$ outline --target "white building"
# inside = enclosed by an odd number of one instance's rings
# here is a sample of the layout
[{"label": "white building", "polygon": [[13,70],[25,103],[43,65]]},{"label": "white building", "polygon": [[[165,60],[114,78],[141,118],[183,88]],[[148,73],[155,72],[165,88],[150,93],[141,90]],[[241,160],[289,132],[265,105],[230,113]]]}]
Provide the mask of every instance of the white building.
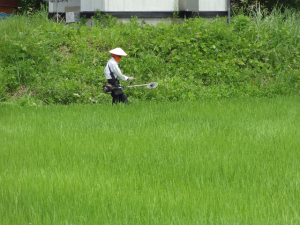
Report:
[{"label": "white building", "polygon": [[172,18],[174,12],[178,12],[179,18],[188,18],[196,15],[201,17],[210,18],[218,16],[227,16],[230,0],[50,0],[49,5],[49,17],[53,17],[57,12],[64,17],[66,12],[76,12],[80,14],[80,16],[85,16],[86,19],[90,19],[95,13],[97,9],[102,13],[108,14],[118,18],[124,21],[128,20],[133,17],[137,16],[140,20],[144,20],[148,23],[155,24],[159,22],[164,18]]}]

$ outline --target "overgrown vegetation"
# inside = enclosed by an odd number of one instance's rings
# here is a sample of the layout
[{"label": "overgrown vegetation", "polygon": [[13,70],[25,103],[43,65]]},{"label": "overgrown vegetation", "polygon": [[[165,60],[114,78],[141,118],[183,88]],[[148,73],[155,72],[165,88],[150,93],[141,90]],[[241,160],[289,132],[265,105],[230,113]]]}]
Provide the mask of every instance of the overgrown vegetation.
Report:
[{"label": "overgrown vegetation", "polygon": [[275,8],[281,7],[279,8],[283,9],[288,8],[292,9],[296,9],[299,10],[300,8],[300,0],[231,0],[231,2],[236,8],[241,9],[253,9],[253,8],[257,10],[259,6],[270,11],[271,11]]},{"label": "overgrown vegetation", "polygon": [[0,53],[0,101],[17,101],[21,104],[56,103],[62,104],[77,103],[98,103],[110,101],[110,96],[101,92],[102,84],[106,82],[104,78],[103,71],[107,61],[110,57],[107,51],[116,47],[122,47],[130,56],[122,59],[120,65],[124,74],[136,77],[138,84],[156,80],[159,84],[159,88],[151,91],[144,89],[131,89],[126,91],[132,101],[144,100],[148,99],[162,101],[192,100],[206,98],[223,98],[252,96],[257,97],[294,94],[299,92],[300,81],[300,38],[299,13],[288,10],[282,13],[274,9],[270,15],[258,14],[253,14],[249,16],[240,15],[233,17],[231,26],[226,24],[226,19],[220,18],[209,20],[198,18],[186,20],[180,23],[160,23],[156,27],[138,23],[136,18],[132,18],[130,23],[120,23],[114,18],[99,14],[94,18],[96,25],[92,28],[79,24],[66,25],[62,23],[55,23],[47,18],[47,13],[41,11],[32,16],[19,15],[5,20],[0,21]]},{"label": "overgrown vegetation", "polygon": [[18,12],[20,14],[31,14],[40,10],[45,9],[43,8],[48,8],[49,1],[47,0],[18,0],[18,7],[19,5]]}]

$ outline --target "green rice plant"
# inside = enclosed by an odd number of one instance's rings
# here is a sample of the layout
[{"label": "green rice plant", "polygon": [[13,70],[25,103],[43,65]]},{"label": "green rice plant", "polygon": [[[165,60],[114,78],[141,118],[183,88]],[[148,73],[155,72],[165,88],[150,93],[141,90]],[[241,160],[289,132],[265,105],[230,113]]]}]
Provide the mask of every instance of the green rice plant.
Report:
[{"label": "green rice plant", "polygon": [[299,97],[281,97],[269,99],[204,100],[195,102],[158,103],[152,102],[127,105],[80,105],[31,107],[14,107],[7,105],[0,105],[0,224],[173,224],[297,224],[299,220],[299,192],[300,178],[299,159],[300,155],[299,126]]},{"label": "green rice plant", "polygon": [[6,101],[6,93],[7,89],[6,84],[7,84],[6,79],[3,73],[3,69],[1,67],[0,72],[0,102],[4,101],[5,99]]}]

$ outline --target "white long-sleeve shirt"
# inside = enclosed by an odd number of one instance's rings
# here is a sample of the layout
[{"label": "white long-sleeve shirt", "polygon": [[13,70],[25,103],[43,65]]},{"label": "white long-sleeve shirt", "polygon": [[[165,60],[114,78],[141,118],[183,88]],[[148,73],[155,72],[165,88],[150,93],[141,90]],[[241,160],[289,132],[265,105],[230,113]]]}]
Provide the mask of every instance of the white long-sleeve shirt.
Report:
[{"label": "white long-sleeve shirt", "polygon": [[[114,75],[115,79],[120,78],[125,81],[128,80],[128,77],[122,74],[121,70],[119,69],[118,62],[113,58],[111,58],[108,62],[106,67],[104,71],[106,78],[107,79],[112,79],[110,74],[110,70]],[[110,69],[109,71],[109,67]]]}]

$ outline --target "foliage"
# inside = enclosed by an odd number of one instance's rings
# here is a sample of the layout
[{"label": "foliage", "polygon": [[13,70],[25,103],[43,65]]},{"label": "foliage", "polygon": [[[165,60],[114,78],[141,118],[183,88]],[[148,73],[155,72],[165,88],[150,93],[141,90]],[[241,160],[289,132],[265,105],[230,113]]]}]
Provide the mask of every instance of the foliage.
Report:
[{"label": "foliage", "polygon": [[108,14],[104,14],[102,13],[98,10],[96,10],[95,14],[92,18],[94,22],[95,26],[105,28],[111,28],[117,24],[117,18],[114,17]]},{"label": "foliage", "polygon": [[32,16],[19,15],[0,22],[0,32],[4,34],[0,38],[0,80],[1,84],[0,99],[7,101],[23,98],[28,102],[35,102],[67,104],[74,103],[98,103],[110,101],[110,96],[101,93],[101,86],[106,82],[103,71],[110,56],[108,51],[116,47],[121,47],[130,55],[121,59],[120,66],[123,73],[137,78],[137,83],[159,82],[159,87],[150,91],[146,88],[132,89],[127,89],[126,92],[131,100],[153,100],[162,101],[193,100],[207,98],[258,97],[291,94],[299,91],[300,78],[299,51],[300,44],[299,14],[289,10],[282,13],[276,9],[270,15],[258,14],[252,14],[248,17],[241,15],[234,17],[231,25],[227,25],[225,19],[221,18],[210,20],[199,18],[185,20],[181,24],[161,23],[156,26],[144,24],[139,24],[137,18],[132,18],[129,23],[117,22],[115,18],[98,13],[94,18],[96,25],[92,29],[85,25],[56,23],[47,19],[47,12],[41,11]]},{"label": "foliage", "polygon": [[30,14],[35,12],[38,11],[43,8],[47,8],[48,6],[48,1],[44,0],[19,0],[18,3],[19,7],[18,12],[20,14],[26,13]]},{"label": "foliage", "polygon": [[238,8],[254,8],[252,7],[257,8],[257,4],[259,3],[262,7],[267,9],[270,11],[271,11],[275,8],[280,7],[286,8],[296,9],[300,10],[300,0],[232,0],[233,3],[236,4]]}]

